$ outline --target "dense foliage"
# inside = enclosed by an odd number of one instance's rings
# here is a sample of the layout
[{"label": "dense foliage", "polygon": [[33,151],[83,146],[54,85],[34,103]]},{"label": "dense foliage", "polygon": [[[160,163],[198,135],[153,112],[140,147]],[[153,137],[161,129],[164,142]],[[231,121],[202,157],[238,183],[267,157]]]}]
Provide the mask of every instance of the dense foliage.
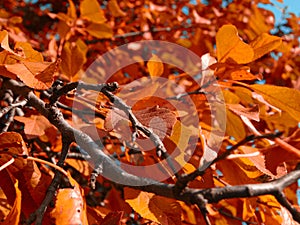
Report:
[{"label": "dense foliage", "polygon": [[58,1],[54,0],[20,1],[7,0],[0,2],[0,121],[0,224],[190,224],[273,224],[299,224],[300,220],[297,192],[300,175],[300,103],[300,17],[283,11],[284,20],[276,25],[272,12],[258,6],[272,3],[268,0],[236,0],[230,1],[214,0],[205,2],[185,0],[180,1],[142,0],[80,0]]}]

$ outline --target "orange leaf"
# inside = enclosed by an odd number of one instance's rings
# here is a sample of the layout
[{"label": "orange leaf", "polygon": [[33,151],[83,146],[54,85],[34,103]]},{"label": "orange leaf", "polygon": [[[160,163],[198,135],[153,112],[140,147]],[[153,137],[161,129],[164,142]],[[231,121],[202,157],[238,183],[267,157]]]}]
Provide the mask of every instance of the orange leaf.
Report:
[{"label": "orange leaf", "polygon": [[12,53],[13,53],[13,52],[9,46],[8,39],[8,32],[5,30],[1,31],[0,32],[0,39],[1,47],[6,50]]},{"label": "orange leaf", "polygon": [[179,153],[175,158],[176,162],[180,164],[183,168],[185,166],[187,162],[186,159],[186,151],[189,145],[189,141],[192,136],[197,136],[198,134],[198,129],[194,128],[191,126],[189,127],[184,125],[184,124],[177,120],[173,128],[171,136],[169,138],[176,146],[179,151]]},{"label": "orange leaf", "polygon": [[240,64],[245,64],[251,62],[253,59],[254,53],[252,47],[242,41],[238,35],[238,32],[235,26],[231,25],[225,25],[221,27],[217,33],[216,37],[217,57],[219,62],[232,62]]},{"label": "orange leaf", "polygon": [[279,37],[273,36],[266,33],[262,33],[264,34],[259,35],[256,39],[251,42],[250,45],[253,49],[254,50],[254,54],[253,61],[259,58],[273,50],[277,48],[281,45],[282,41],[283,40]]},{"label": "orange leaf", "polygon": [[294,118],[295,120],[300,121],[300,104],[297,102],[300,98],[300,91],[295,89],[270,85],[260,85],[257,84],[253,85],[248,86],[257,93],[263,96],[264,99],[271,104],[276,107],[290,114],[290,116]]},{"label": "orange leaf", "polygon": [[[19,155],[20,154],[28,154],[28,150],[24,141],[23,140],[22,136],[18,133],[14,132],[6,132],[0,134],[0,152],[6,151],[7,152],[11,154],[1,154],[1,156],[0,161],[1,165],[5,163],[11,159],[13,154]],[[26,166],[27,162],[27,160],[22,158],[16,158],[14,163],[8,167],[13,173],[22,169]]]},{"label": "orange leaf", "polygon": [[31,45],[29,43],[23,42],[17,42],[14,47],[14,51],[18,53],[18,55],[20,55],[26,59],[26,61],[35,62],[43,62],[43,57],[41,53],[33,49]]},{"label": "orange leaf", "polygon": [[124,200],[121,195],[121,193],[114,188],[112,188],[108,194],[105,200],[107,201],[107,208],[108,208],[114,211],[123,211],[128,214],[132,213],[130,212],[132,211],[130,206]]},{"label": "orange leaf", "polygon": [[122,17],[126,16],[126,13],[121,10],[119,6],[117,1],[115,0],[110,0],[108,3],[108,7],[111,13],[114,17]]},{"label": "orange leaf", "polygon": [[121,220],[123,215],[123,212],[119,212],[121,211],[117,212],[112,212],[108,213],[105,217],[101,222],[102,225],[117,225],[121,224]]},{"label": "orange leaf", "polygon": [[156,77],[156,76],[158,77],[162,75],[164,70],[164,67],[162,62],[154,53],[148,62],[147,65],[147,67],[148,69],[151,77]]},{"label": "orange leaf", "polygon": [[229,109],[237,115],[240,116],[242,115],[252,120],[259,122],[260,118],[259,117],[259,110],[258,105],[255,106],[251,108],[246,108],[244,107],[240,104],[226,104]]},{"label": "orange leaf", "polygon": [[124,197],[126,202],[130,204],[132,208],[144,218],[149,219],[155,222],[163,224],[173,225],[177,225],[181,224],[181,207],[179,203],[174,200],[159,196],[155,195],[156,194],[144,192],[126,187],[124,190]]},{"label": "orange leaf", "polygon": [[155,107],[152,107],[136,111],[134,111],[134,113],[139,121],[144,125],[151,128],[160,138],[164,138],[166,135],[170,135],[173,127],[177,120],[175,114],[167,108],[162,108],[154,106]]},{"label": "orange leaf", "polygon": [[[272,146],[263,151],[263,155],[265,156],[265,164],[266,168],[270,171],[275,175],[277,175],[278,171],[277,172],[278,167],[280,167],[282,163],[287,162],[291,164],[292,164],[293,161],[294,163],[295,164],[300,161],[299,154],[300,153],[297,154],[296,152],[292,152],[285,150],[280,146]],[[290,144],[295,145],[297,144],[293,142]]]},{"label": "orange leaf", "polygon": [[61,68],[62,72],[66,74],[69,78],[71,78],[76,75],[78,71],[82,68],[83,65],[86,61],[87,46],[85,44],[81,39],[79,39],[75,42],[66,42],[63,48],[61,56],[62,60],[61,64]]},{"label": "orange leaf", "polygon": [[38,115],[30,115],[32,116],[28,117],[15,116],[14,119],[25,124],[25,133],[28,138],[33,138],[41,136],[45,134],[45,130],[49,128],[52,128],[53,126],[44,116]]},{"label": "orange leaf", "polygon": [[[19,188],[19,184],[18,180],[14,179],[12,179],[14,183],[15,195],[15,199],[11,209],[9,213],[4,220],[4,222],[0,222],[1,225],[18,225],[19,223],[21,212],[21,202],[22,198],[21,196],[21,192]],[[2,203],[3,205],[3,202]]]},{"label": "orange leaf", "polygon": [[81,16],[82,18],[95,23],[103,23],[107,20],[106,19],[102,10],[97,0],[83,0],[80,4],[80,8]]},{"label": "orange leaf", "polygon": [[23,61],[23,62],[10,65],[0,65],[0,71],[1,75],[2,75],[9,78],[17,80],[18,77],[25,85],[26,85],[31,88],[42,90],[50,88],[53,82],[53,75],[57,68],[57,62],[52,63],[44,62],[29,62]]},{"label": "orange leaf", "polygon": [[67,14],[70,18],[75,19],[77,18],[76,12],[76,8],[72,0],[69,0],[69,5],[68,9]]},{"label": "orange leaf", "polygon": [[262,75],[258,74],[259,75],[254,75],[246,70],[242,69],[238,69],[236,70],[230,71],[230,75],[232,80],[239,80],[237,81],[242,80],[262,80]]},{"label": "orange leaf", "polygon": [[83,197],[83,190],[75,180],[70,176],[69,177],[70,181],[74,188],[69,188],[59,189],[56,196],[55,205],[54,209],[50,213],[50,217],[54,219],[56,223],[62,225],[73,224],[77,224],[88,225],[86,214],[86,205],[85,201]]},{"label": "orange leaf", "polygon": [[233,137],[238,141],[241,140],[246,137],[246,132],[245,127],[240,117],[233,113],[227,109],[226,112],[227,119],[226,128],[226,134]]},{"label": "orange leaf", "polygon": [[[13,164],[6,168],[15,176],[15,177],[19,182],[19,186],[22,193],[22,212],[27,216],[35,210],[39,205],[42,201],[45,193],[51,180],[51,177],[41,173],[37,166],[36,166],[35,162],[25,159],[21,157],[18,157]],[[22,138],[20,134],[13,132],[7,132],[0,134],[0,149],[3,150],[9,149],[5,152],[12,154],[23,154],[28,155],[28,150],[25,143]],[[8,154],[1,154],[1,159],[0,163],[2,164],[12,158],[12,156]]]},{"label": "orange leaf", "polygon": [[95,23],[91,23],[86,27],[86,31],[91,35],[97,38],[103,39],[112,38],[113,34],[113,32],[110,26],[109,25],[104,23],[100,24]]}]

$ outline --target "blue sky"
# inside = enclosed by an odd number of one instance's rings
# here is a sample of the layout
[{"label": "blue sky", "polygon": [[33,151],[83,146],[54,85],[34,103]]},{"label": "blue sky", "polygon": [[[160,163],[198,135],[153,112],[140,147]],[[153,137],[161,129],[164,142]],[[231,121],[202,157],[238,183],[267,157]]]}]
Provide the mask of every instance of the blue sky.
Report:
[{"label": "blue sky", "polygon": [[278,23],[280,22],[282,15],[283,10],[286,6],[286,11],[289,12],[296,14],[296,16],[300,16],[300,0],[283,0],[283,3],[281,3],[275,0],[271,0],[271,2],[275,5],[273,6],[269,4],[259,4],[259,6],[270,10],[274,13],[277,24]]}]

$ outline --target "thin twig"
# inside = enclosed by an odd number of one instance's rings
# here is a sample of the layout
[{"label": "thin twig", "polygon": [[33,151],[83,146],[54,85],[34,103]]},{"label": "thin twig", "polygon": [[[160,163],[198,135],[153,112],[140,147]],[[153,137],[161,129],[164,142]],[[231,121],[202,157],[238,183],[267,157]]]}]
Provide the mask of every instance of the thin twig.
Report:
[{"label": "thin twig", "polygon": [[[62,140],[76,141],[79,145],[84,147],[85,151],[90,155],[91,161],[95,167],[103,169],[98,173],[108,178],[113,177],[114,181],[121,184],[126,184],[136,189],[179,200],[189,204],[198,204],[197,200],[197,196],[200,195],[209,203],[217,202],[223,199],[252,197],[270,194],[273,195],[281,191],[288,186],[296,182],[300,177],[300,165],[293,171],[275,180],[269,182],[256,184],[248,184],[226,187],[216,187],[204,189],[197,189],[186,187],[183,192],[175,192],[175,185],[160,182],[147,178],[140,177],[130,174],[115,164],[113,160],[104,153],[102,147],[99,147],[88,135],[72,127],[65,121],[58,108],[54,106],[50,109],[46,107],[44,102],[40,99],[28,88],[19,82],[13,80],[9,80],[3,83],[3,88],[10,89],[15,93],[22,95],[28,99],[28,103],[39,111],[43,115],[48,118],[51,123],[64,135]],[[300,220],[292,208],[287,208],[297,222],[300,222]],[[53,193],[57,190],[54,188]]]},{"label": "thin twig", "polygon": [[181,192],[187,185],[190,181],[194,180],[197,176],[200,176],[204,174],[206,167],[207,168],[215,163],[224,159],[228,157],[235,150],[239,147],[249,142],[254,140],[268,138],[273,139],[281,135],[283,133],[269,133],[271,134],[266,134],[258,136],[252,135],[248,136],[234,145],[229,147],[228,149],[216,158],[207,164],[209,165],[205,167],[205,169],[199,168],[189,174],[183,175],[179,178],[176,184],[176,191],[177,191]]},{"label": "thin twig", "polygon": [[[57,170],[53,179],[48,189],[45,197],[39,208],[33,213],[32,213],[27,221],[28,225],[34,222],[35,220],[35,225],[42,225],[42,222],[44,214],[45,213],[48,206],[53,199],[57,190],[58,189],[61,182],[62,174],[61,172]],[[62,137],[63,143],[62,147],[61,156],[57,164],[57,166],[58,166],[62,167],[67,156],[69,148],[69,146],[71,142],[68,137],[63,136]]]}]

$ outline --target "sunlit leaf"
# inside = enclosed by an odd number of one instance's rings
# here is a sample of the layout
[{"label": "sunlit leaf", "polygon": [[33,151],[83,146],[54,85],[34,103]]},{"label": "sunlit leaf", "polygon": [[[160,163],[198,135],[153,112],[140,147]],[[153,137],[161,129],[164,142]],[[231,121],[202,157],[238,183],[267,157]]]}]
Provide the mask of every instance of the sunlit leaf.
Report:
[{"label": "sunlit leaf", "polygon": [[259,109],[257,105],[251,108],[246,108],[239,104],[227,104],[227,107],[233,112],[240,116],[242,115],[252,120],[259,122],[260,118],[259,117]]},{"label": "sunlit leaf", "polygon": [[113,34],[113,32],[111,28],[108,24],[102,23],[101,24],[95,23],[91,23],[86,27],[86,31],[91,35],[97,38],[102,39],[112,38]]},{"label": "sunlit leaf", "polygon": [[29,43],[23,42],[17,42],[14,47],[14,51],[20,55],[21,55],[27,60],[25,61],[36,62],[43,62],[43,57],[41,53],[33,49],[31,45]]},{"label": "sunlit leaf", "polygon": [[277,48],[281,45],[282,41],[283,40],[279,37],[273,36],[266,33],[263,33],[250,43],[250,45],[253,49],[254,50],[254,54],[253,61],[259,58],[273,50]]},{"label": "sunlit leaf", "polygon": [[169,225],[177,225],[181,224],[181,209],[180,204],[173,200],[155,195],[153,193],[149,193],[129,188],[125,188],[124,191],[125,196],[125,201],[130,204],[130,206],[144,218],[146,218],[158,223]]},{"label": "sunlit leaf", "polygon": [[147,67],[149,71],[150,76],[154,77],[158,77],[162,75],[164,70],[164,67],[162,62],[158,57],[157,55],[153,54],[149,61],[148,60]]},{"label": "sunlit leaf", "polygon": [[293,89],[285,87],[282,87],[270,85],[260,85],[254,84],[256,85],[250,85],[250,88],[259,94],[261,94],[264,98],[267,101],[271,104],[288,113],[295,119],[300,122],[300,103],[299,105],[298,101],[300,98],[300,91]]},{"label": "sunlit leaf", "polygon": [[219,62],[230,62],[234,63],[243,64],[251,62],[253,60],[254,52],[251,46],[250,46],[242,41],[238,35],[238,31],[235,26],[231,25],[225,25],[221,27],[217,33],[216,37],[217,57]]},{"label": "sunlit leaf", "polygon": [[110,11],[114,17],[122,17],[126,16],[126,13],[120,9],[119,5],[118,4],[117,0],[109,0],[108,5],[108,7]]},{"label": "sunlit leaf", "polygon": [[77,17],[76,12],[76,8],[72,0],[69,0],[69,5],[68,9],[67,14],[70,18],[76,19]]},{"label": "sunlit leaf", "polygon": [[80,4],[80,9],[81,17],[95,23],[104,23],[106,20],[103,12],[97,0],[82,0]]},{"label": "sunlit leaf", "polygon": [[72,188],[67,188],[59,189],[56,196],[55,203],[55,207],[50,213],[51,218],[53,218],[57,224],[65,225],[70,224],[77,224],[88,225],[86,214],[86,205],[85,201],[83,197],[83,190],[75,180],[69,176],[71,182],[74,187]]},{"label": "sunlit leaf", "polygon": [[6,50],[12,53],[13,53],[13,52],[10,47],[8,41],[8,32],[6,30],[2,30],[1,32],[0,30],[0,39],[1,47]]}]

